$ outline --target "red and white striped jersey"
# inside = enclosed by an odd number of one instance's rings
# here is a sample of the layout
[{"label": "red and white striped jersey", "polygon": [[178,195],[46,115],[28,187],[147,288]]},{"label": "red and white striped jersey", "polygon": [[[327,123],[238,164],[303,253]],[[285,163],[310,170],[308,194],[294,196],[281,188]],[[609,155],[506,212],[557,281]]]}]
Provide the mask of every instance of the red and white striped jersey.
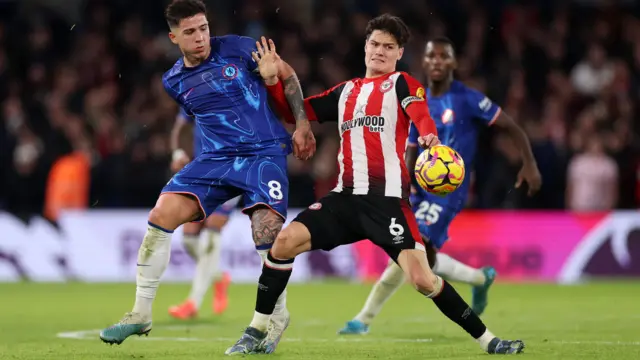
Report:
[{"label": "red and white striped jersey", "polygon": [[[435,125],[429,115],[426,104],[424,87],[414,78],[403,72],[395,72],[375,78],[357,78],[342,83],[318,95],[305,99],[305,107],[310,120],[327,121],[337,121],[341,139],[341,144],[338,158],[339,174],[337,186],[332,191],[361,195],[372,194],[402,198],[409,198],[410,180],[404,157],[411,118],[415,122],[421,134],[436,133]],[[412,106],[409,112],[409,105],[417,102],[419,106]]]}]

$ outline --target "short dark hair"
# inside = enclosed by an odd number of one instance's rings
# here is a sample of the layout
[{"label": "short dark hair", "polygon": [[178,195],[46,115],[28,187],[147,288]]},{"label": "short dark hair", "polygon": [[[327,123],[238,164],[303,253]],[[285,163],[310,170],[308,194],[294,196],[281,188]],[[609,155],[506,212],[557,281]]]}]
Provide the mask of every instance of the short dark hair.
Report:
[{"label": "short dark hair", "polygon": [[174,0],[165,8],[165,18],[167,22],[170,27],[177,27],[182,19],[188,18],[202,13],[206,15],[206,7],[204,3],[200,0]]},{"label": "short dark hair", "polygon": [[427,42],[431,42],[435,44],[450,45],[453,49],[454,45],[453,43],[448,37],[444,36],[439,36],[431,39]]},{"label": "short dark hair", "polygon": [[376,30],[384,31],[394,36],[399,46],[402,47],[407,43],[411,35],[409,28],[404,22],[403,20],[396,16],[389,14],[383,14],[369,21],[366,30],[366,38],[368,39],[372,33]]},{"label": "short dark hair", "polygon": [[455,55],[456,50],[454,44],[452,40],[445,36],[440,36],[430,39],[426,44],[430,43],[444,45],[450,46],[453,51],[454,55]]}]

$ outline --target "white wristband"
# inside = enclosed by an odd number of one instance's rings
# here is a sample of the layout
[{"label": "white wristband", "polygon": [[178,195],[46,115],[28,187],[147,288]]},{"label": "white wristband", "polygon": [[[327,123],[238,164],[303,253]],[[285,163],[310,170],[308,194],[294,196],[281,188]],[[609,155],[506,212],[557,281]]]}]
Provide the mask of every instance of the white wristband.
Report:
[{"label": "white wristband", "polygon": [[172,156],[172,160],[175,161],[176,161],[184,157],[188,157],[187,153],[182,149],[177,149],[173,151]]}]

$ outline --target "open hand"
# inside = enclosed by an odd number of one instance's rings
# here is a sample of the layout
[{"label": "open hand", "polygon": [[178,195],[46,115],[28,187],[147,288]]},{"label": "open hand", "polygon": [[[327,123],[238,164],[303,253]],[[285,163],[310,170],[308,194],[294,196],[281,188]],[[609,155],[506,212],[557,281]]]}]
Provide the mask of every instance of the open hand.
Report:
[{"label": "open hand", "polygon": [[277,82],[278,68],[278,62],[280,59],[276,52],[276,48],[274,43],[271,39],[267,40],[264,36],[261,38],[261,42],[257,41],[256,44],[257,52],[252,52],[252,57],[257,64],[260,75],[268,84],[274,84]]}]

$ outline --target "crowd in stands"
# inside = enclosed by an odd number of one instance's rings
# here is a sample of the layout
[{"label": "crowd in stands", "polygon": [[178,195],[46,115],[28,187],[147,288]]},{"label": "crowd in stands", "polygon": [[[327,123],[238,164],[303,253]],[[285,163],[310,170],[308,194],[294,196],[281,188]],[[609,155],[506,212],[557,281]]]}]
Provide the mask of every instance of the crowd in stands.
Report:
[{"label": "crowd in stands", "polygon": [[[447,36],[456,44],[458,60],[457,79],[485,93],[521,124],[530,137],[543,179],[542,191],[532,199],[513,187],[520,157],[509,137],[491,129],[484,131],[473,175],[472,195],[467,207],[486,209],[545,209],[604,210],[616,208],[637,208],[640,200],[638,121],[640,108],[640,19],[637,8],[598,2],[525,2],[521,5],[509,5],[499,1],[447,0],[322,0],[248,0],[228,2],[208,1],[212,34],[237,33],[255,38],[265,34],[275,40],[280,55],[294,67],[308,97],[342,81],[364,74],[364,30],[368,19],[384,11],[401,16],[410,25],[413,36],[399,67],[426,83],[421,64],[426,40],[434,36]],[[179,108],[165,93],[160,76],[181,56],[177,48],[170,43],[162,13],[165,1],[91,1],[78,10],[77,20],[44,6],[23,6],[18,2],[0,3],[0,208],[21,215],[43,214],[54,220],[61,207],[98,208],[152,208],[160,190],[170,177],[169,134]],[[290,158],[290,206],[305,207],[331,189],[336,179],[336,158],[339,141],[336,124],[314,125],[319,152],[307,163]]]}]

